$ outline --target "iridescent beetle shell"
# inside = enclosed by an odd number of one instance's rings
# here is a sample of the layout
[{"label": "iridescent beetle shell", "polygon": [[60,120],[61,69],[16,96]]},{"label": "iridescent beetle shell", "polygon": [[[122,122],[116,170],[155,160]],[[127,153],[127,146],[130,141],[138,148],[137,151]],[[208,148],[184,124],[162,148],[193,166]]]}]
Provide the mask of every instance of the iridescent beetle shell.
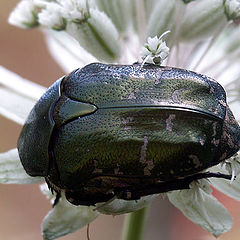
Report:
[{"label": "iridescent beetle shell", "polygon": [[64,191],[68,200],[74,204],[93,205],[98,202],[106,201],[116,196],[122,199],[137,199],[145,195],[179,189],[187,188],[191,180],[203,177],[200,172],[234,155],[240,149],[240,128],[226,102],[226,95],[224,90],[218,82],[204,75],[182,69],[145,64],[142,68],[140,64],[126,65],[109,65],[97,63],[93,63],[73,72],[54,83],[40,99],[31,112],[24,126],[18,141],[18,148],[21,161],[27,173],[32,176],[43,176],[51,188],[57,192]]}]

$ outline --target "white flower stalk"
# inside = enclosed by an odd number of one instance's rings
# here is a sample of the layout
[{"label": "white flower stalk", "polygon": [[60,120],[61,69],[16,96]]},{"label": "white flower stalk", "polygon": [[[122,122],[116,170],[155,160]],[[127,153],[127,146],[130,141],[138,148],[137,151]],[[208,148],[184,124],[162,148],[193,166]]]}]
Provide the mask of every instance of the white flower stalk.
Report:
[{"label": "white flower stalk", "polygon": [[9,17],[9,23],[17,26],[23,28],[30,28],[34,27],[38,25],[37,16],[37,10],[32,0],[24,0],[20,2],[19,3]]},{"label": "white flower stalk", "polygon": [[63,9],[59,4],[52,2],[54,3],[50,3],[46,4],[46,8],[41,11],[38,16],[39,20],[39,22],[41,25],[49,27],[55,30],[64,30],[66,25],[66,20],[63,16]]},{"label": "white flower stalk", "polygon": [[227,16],[228,20],[235,20],[240,18],[240,1],[238,0],[225,0],[224,7],[225,5],[225,12]]},{"label": "white flower stalk", "polygon": [[184,190],[174,191],[167,194],[170,201],[174,205],[182,211],[185,216],[195,223],[199,225],[204,229],[212,233],[216,237],[229,230],[232,226],[232,218],[222,204],[219,203],[216,198],[212,196],[211,191],[209,184],[206,180],[199,180],[201,181],[193,182],[190,186],[190,190]]},{"label": "white flower stalk", "polygon": [[162,40],[163,36],[170,32],[171,31],[168,31],[164,33],[158,38],[156,35],[154,38],[148,37],[147,42],[143,48],[142,47],[141,56],[143,60],[142,66],[143,64],[147,62],[148,63],[160,64],[162,63],[164,59],[166,59],[169,53],[169,49],[164,41]]}]

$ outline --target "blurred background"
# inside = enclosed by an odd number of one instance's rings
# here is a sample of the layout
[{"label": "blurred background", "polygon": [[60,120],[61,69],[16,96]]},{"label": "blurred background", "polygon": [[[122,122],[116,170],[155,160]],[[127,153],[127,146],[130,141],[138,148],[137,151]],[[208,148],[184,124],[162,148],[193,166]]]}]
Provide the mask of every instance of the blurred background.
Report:
[{"label": "blurred background", "polygon": [[[0,0],[0,64],[25,78],[40,84],[46,87],[50,86],[54,81],[64,74],[49,54],[42,35],[40,31],[36,30],[23,30],[9,25],[7,21],[9,13],[17,4],[18,0]],[[13,240],[17,239],[26,240],[41,240],[40,224],[43,218],[51,208],[50,203],[40,191],[38,185],[0,185],[0,240]],[[149,219],[147,225],[145,239],[150,240],[213,240],[215,238],[197,226],[192,223],[187,219],[165,199],[158,197],[153,203],[149,212]],[[106,216],[102,215],[90,225],[90,236],[91,240],[120,240],[123,221],[124,216]],[[0,153],[15,147],[21,128],[22,127],[0,116]],[[228,209],[234,219],[234,226],[232,230],[219,238],[221,240],[239,240],[240,232],[240,203],[233,200],[215,191],[213,192],[216,196]],[[76,232],[60,239],[64,240],[87,240],[86,227]]]}]

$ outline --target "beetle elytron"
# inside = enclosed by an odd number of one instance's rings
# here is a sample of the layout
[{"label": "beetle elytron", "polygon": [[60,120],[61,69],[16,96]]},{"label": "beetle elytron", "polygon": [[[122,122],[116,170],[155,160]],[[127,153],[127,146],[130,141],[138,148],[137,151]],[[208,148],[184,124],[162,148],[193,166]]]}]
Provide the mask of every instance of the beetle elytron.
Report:
[{"label": "beetle elytron", "polygon": [[202,171],[230,157],[240,149],[240,128],[226,102],[226,95],[224,89],[214,80],[206,76],[182,69],[145,64],[142,68],[140,64],[126,65],[109,65],[97,63],[93,63],[75,71],[55,82],[40,99],[31,112],[24,126],[18,141],[18,148],[21,161],[27,173],[32,176],[44,176],[50,188],[58,193],[63,192],[71,203],[78,205],[93,205],[98,202],[108,201],[115,196],[121,199],[139,199],[141,196],[173,190],[188,188],[192,180],[219,175]]}]

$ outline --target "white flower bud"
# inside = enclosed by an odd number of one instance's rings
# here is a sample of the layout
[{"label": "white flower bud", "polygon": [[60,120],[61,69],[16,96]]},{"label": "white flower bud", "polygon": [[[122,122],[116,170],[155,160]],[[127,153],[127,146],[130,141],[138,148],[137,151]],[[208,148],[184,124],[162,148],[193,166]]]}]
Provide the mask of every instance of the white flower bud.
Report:
[{"label": "white flower bud", "polygon": [[10,24],[23,28],[30,28],[34,27],[38,25],[37,16],[37,10],[32,0],[24,0],[20,2],[19,3],[16,7],[11,13],[8,20]]},{"label": "white flower bud", "polygon": [[240,0],[225,0],[224,6],[225,8],[225,12],[227,16],[228,20],[234,20],[240,18]]},{"label": "white flower bud", "polygon": [[61,30],[65,29],[66,24],[66,20],[63,17],[63,9],[59,4],[55,3],[48,3],[45,9],[43,9],[41,13],[40,12],[38,16],[39,18],[39,23],[44,26],[57,30]]},{"label": "white flower bud", "polygon": [[62,11],[63,17],[64,17],[68,20],[77,21],[75,22],[80,22],[88,18],[89,16],[89,9],[88,4],[89,6],[88,0],[71,0],[67,1],[63,0],[58,0],[58,1],[61,5],[63,9],[63,13]]}]

